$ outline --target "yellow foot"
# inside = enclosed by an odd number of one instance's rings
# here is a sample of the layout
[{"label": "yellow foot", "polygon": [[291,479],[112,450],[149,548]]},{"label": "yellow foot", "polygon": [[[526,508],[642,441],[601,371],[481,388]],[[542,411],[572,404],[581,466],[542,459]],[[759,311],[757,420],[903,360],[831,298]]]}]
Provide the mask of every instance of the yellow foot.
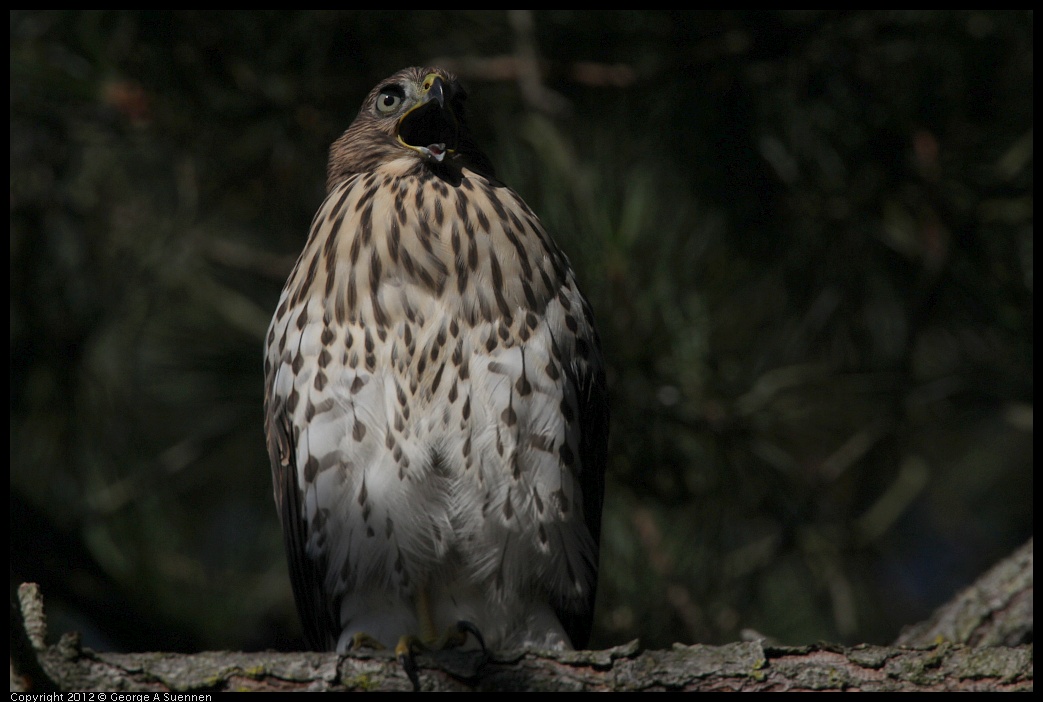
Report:
[{"label": "yellow foot", "polygon": [[468,633],[473,635],[480,645],[482,652],[486,653],[484,639],[476,626],[468,621],[460,621],[450,627],[436,640],[432,642],[424,642],[419,637],[412,635],[403,635],[396,644],[395,651],[396,656],[413,685],[414,691],[420,691],[418,668],[415,658],[416,654],[421,652],[445,650],[462,647],[466,642]]},{"label": "yellow foot", "polygon": [[370,635],[363,632],[357,632],[352,638],[351,650],[355,651],[363,649],[380,650],[386,650],[386,647],[379,641]]},{"label": "yellow foot", "polygon": [[449,627],[435,645],[436,650],[446,650],[452,648],[459,648],[466,644],[468,634],[471,634],[477,641],[483,653],[487,652],[483,636],[477,626],[468,621],[462,620]]}]

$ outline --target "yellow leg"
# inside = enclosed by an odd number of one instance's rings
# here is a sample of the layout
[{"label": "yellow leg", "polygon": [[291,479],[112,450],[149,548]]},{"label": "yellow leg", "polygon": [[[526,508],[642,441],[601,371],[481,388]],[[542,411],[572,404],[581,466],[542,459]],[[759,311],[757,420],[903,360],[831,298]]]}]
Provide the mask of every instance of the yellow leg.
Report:
[{"label": "yellow leg", "polygon": [[430,644],[434,642],[437,636],[430,604],[430,599],[426,588],[419,588],[414,599],[414,606],[420,627],[420,637],[425,643]]},{"label": "yellow leg", "polygon": [[[439,635],[435,627],[427,589],[419,588],[414,598],[414,606],[421,635],[409,634],[402,635],[395,646],[395,656],[411,681],[416,692],[421,688],[415,655],[425,651],[436,651],[463,646],[466,642],[468,634],[474,635],[484,653],[486,649],[483,637],[475,625],[466,621],[460,621],[449,627]],[[385,646],[369,634],[359,632],[354,635],[352,642],[352,650],[367,648],[375,650],[384,650]]]}]

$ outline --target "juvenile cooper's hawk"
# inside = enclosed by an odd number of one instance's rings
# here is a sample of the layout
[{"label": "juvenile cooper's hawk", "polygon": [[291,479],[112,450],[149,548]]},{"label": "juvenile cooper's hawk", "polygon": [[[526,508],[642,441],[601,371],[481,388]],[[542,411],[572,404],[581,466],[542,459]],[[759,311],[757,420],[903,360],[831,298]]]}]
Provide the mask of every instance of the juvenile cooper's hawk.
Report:
[{"label": "juvenile cooper's hawk", "polygon": [[492,649],[524,647],[560,649],[587,646],[595,594],[608,420],[602,359],[590,307],[579,291],[568,261],[521,197],[495,179],[490,161],[471,140],[462,115],[464,92],[452,74],[436,68],[407,68],[372,89],[352,125],[331,147],[326,198],[313,219],[309,239],[283,291],[267,336],[265,414],[276,504],[281,517],[296,603],[311,648],[346,651],[361,634],[393,647],[405,634],[429,640],[462,621],[474,625]]}]

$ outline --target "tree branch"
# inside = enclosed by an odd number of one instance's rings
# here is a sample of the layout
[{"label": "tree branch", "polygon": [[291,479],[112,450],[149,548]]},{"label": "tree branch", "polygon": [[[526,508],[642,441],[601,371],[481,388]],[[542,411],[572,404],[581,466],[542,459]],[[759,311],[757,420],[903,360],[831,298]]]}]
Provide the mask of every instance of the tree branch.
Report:
[{"label": "tree branch", "polygon": [[894,643],[898,646],[922,646],[942,642],[962,643],[974,646],[1014,646],[1032,641],[1033,609],[1033,538],[1026,544],[991,569],[972,585],[936,611],[928,620],[907,628]]},{"label": "tree branch", "polygon": [[[1032,646],[975,649],[951,644],[916,650],[863,645],[849,648],[823,646],[779,647],[756,642],[711,646],[676,646],[671,650],[642,652],[636,642],[604,651],[558,652],[500,652],[492,654],[446,652],[418,657],[422,690],[432,691],[831,691],[1001,691],[1033,689]],[[41,663],[65,690],[128,690],[166,692],[273,691],[411,691],[410,681],[390,652],[364,652],[345,656],[329,653],[258,653],[212,652],[196,654],[128,654],[98,653],[77,647],[72,636],[41,654]]]},{"label": "tree branch", "polygon": [[[831,691],[1031,691],[1033,687],[1033,648],[1030,642],[1032,623],[1032,540],[923,623],[907,630],[893,647],[866,645],[843,647],[824,644],[795,647],[771,645],[761,640],[721,646],[677,645],[666,651],[642,651],[636,641],[603,651],[547,652],[518,651],[489,653],[448,651],[418,656],[422,689],[432,691]],[[391,652],[326,653],[210,652],[195,654],[144,653],[138,654],[101,653],[81,648],[77,634],[67,634],[55,645],[41,648],[33,631],[43,631],[42,601],[36,588],[23,586],[19,591],[21,607],[12,609],[12,632],[22,630],[27,645],[12,649],[12,691],[34,683],[21,672],[36,666],[45,674],[36,678],[61,690],[114,690],[195,693],[248,690],[267,691],[407,691],[413,687]],[[27,647],[37,661],[23,661]]]}]

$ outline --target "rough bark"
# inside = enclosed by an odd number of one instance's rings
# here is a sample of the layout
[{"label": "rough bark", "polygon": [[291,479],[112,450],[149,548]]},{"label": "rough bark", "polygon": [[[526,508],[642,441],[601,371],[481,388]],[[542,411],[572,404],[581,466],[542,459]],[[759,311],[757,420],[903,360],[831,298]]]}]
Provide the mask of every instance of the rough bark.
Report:
[{"label": "rough bark", "polygon": [[[778,646],[759,641],[716,646],[676,646],[666,651],[642,651],[636,641],[604,651],[459,653],[447,652],[419,656],[421,689],[433,691],[506,690],[573,691],[828,691],[1031,691],[1033,687],[1033,648],[1031,642],[1032,614],[1032,540],[937,612],[931,619],[904,632],[895,646]],[[39,593],[32,585],[20,588],[20,607],[12,609],[11,690],[139,691],[194,694],[227,691],[410,691],[411,682],[389,652],[361,652],[354,654],[209,652],[189,655],[160,653],[123,654],[95,652],[80,646],[77,634],[67,634],[54,646],[44,646],[45,623]]]},{"label": "rough bark", "polygon": [[1023,546],[992,568],[972,585],[937,610],[928,620],[909,627],[895,641],[896,646],[920,646],[943,642],[961,643],[976,647],[987,646],[1013,646],[1032,642],[1033,604],[1033,538]]}]

